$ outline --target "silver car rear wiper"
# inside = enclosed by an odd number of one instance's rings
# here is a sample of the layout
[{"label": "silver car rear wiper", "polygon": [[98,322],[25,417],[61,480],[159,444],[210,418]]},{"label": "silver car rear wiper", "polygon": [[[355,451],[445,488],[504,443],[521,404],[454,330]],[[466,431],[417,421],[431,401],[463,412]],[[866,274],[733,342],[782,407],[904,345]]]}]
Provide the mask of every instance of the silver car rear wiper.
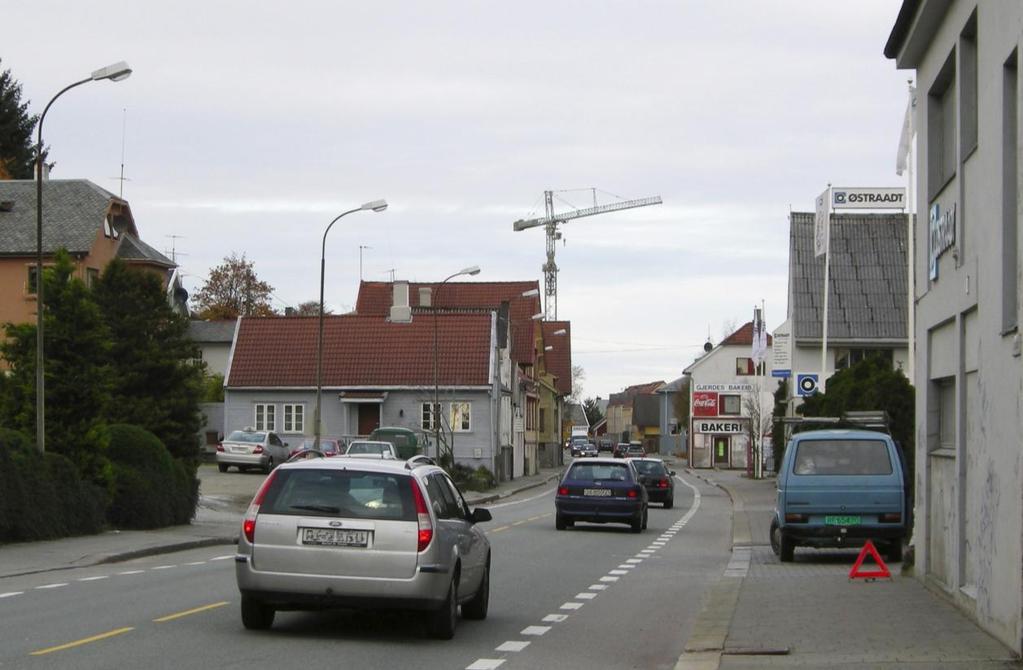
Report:
[{"label": "silver car rear wiper", "polygon": [[319,512],[337,514],[341,511],[340,507],[323,505],[291,505],[289,509],[294,509]]}]

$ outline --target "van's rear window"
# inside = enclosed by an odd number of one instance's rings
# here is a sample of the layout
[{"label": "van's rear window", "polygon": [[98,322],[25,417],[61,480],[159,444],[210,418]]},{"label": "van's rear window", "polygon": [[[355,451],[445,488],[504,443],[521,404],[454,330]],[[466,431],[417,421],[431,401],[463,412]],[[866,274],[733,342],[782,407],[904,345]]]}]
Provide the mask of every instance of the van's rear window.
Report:
[{"label": "van's rear window", "polygon": [[416,521],[416,514],[409,478],[403,475],[330,469],[281,469],[277,474],[260,509],[261,513],[288,515],[341,517],[347,518]]},{"label": "van's rear window", "polygon": [[806,440],[798,442],[793,471],[795,475],[885,475],[892,474],[893,468],[886,443],[879,440]]}]

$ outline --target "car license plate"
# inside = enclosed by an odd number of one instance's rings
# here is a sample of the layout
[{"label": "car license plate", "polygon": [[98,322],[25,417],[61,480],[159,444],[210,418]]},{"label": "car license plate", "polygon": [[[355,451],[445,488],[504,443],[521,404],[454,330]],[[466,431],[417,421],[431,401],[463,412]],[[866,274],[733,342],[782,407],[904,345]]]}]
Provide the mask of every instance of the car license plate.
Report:
[{"label": "car license plate", "polygon": [[861,525],[861,517],[857,515],[853,516],[845,515],[829,515],[824,517],[825,525],[846,526],[857,525]]},{"label": "car license plate", "polygon": [[584,496],[597,496],[608,497],[612,495],[612,491],[608,489],[583,489]]},{"label": "car license plate", "polygon": [[302,543],[306,545],[358,547],[368,547],[369,531],[363,530],[331,529],[317,528],[302,528]]},{"label": "car license plate", "polygon": [[248,453],[249,449],[247,447],[239,446],[229,446],[228,448],[230,453]]}]

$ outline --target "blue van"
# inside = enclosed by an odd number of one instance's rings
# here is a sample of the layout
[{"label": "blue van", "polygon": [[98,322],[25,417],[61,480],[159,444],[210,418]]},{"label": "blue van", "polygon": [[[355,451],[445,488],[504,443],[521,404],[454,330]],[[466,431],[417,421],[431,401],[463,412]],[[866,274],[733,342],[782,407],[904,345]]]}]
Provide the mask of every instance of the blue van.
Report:
[{"label": "blue van", "polygon": [[886,553],[887,561],[901,561],[903,542],[907,533],[909,512],[904,459],[900,447],[885,433],[862,430],[819,430],[796,434],[789,442],[777,475],[777,501],[770,533],[771,547],[783,562],[792,562],[796,546],[827,547],[861,546],[868,538]]}]

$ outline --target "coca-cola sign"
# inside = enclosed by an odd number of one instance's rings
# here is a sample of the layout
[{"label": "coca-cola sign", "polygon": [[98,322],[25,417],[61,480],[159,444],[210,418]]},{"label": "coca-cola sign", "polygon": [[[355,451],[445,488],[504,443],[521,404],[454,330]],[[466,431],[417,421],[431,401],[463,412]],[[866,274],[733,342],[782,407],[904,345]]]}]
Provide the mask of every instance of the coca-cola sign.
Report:
[{"label": "coca-cola sign", "polygon": [[692,410],[693,416],[700,417],[707,417],[718,416],[718,392],[697,391],[693,393],[692,406]]}]

